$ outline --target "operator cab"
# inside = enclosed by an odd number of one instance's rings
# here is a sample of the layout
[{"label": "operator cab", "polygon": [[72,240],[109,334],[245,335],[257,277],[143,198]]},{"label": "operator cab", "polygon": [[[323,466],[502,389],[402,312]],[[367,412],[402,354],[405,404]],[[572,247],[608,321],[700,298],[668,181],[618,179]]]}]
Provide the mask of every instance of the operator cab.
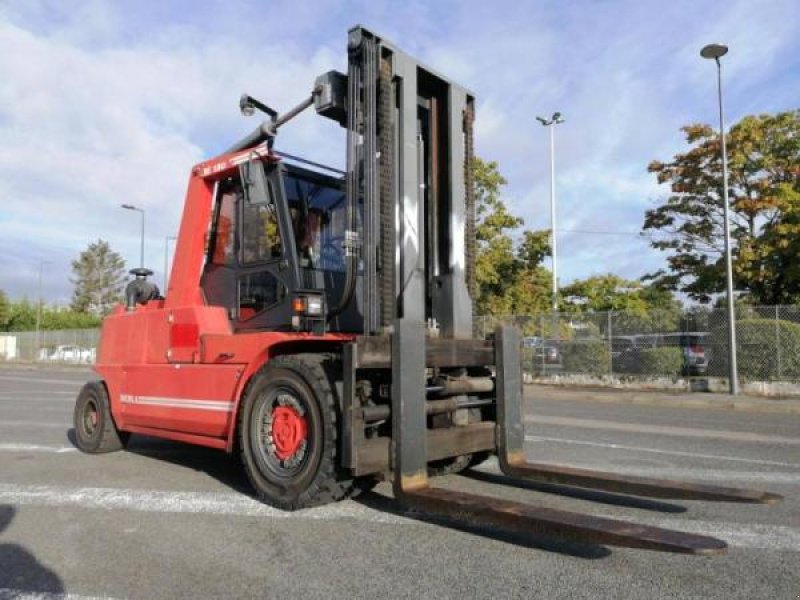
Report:
[{"label": "operator cab", "polygon": [[[345,243],[347,227],[345,182],[341,172],[325,167],[328,173],[289,162],[263,162],[256,160],[243,165],[236,175],[218,183],[214,195],[213,214],[201,285],[208,304],[226,307],[235,329],[297,330],[296,297],[321,296],[323,309],[335,305],[345,285],[346,260]],[[328,330],[357,332],[360,321],[357,301],[328,323]]]}]

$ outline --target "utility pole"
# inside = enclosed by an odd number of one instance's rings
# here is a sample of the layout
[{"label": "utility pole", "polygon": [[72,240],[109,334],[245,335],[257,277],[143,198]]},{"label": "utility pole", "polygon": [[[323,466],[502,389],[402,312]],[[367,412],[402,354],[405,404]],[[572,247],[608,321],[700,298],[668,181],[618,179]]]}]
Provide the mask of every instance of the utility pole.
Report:
[{"label": "utility pole", "polygon": [[738,395],[739,391],[736,340],[735,304],[732,269],[732,248],[730,230],[727,153],[725,136],[720,57],[724,56],[728,51],[728,47],[723,44],[709,44],[702,48],[700,53],[703,58],[715,60],[717,67],[718,98],[720,130],[721,153],[723,177],[722,187],[724,222],[724,247],[726,270],[727,311],[728,333],[729,392],[733,395]]},{"label": "utility pole", "polygon": [[120,206],[124,209],[139,212],[141,215],[141,225],[140,248],[140,267],[144,268],[144,251],[145,229],[145,210],[130,204],[123,204]]},{"label": "utility pole", "polygon": [[41,328],[42,306],[43,302],[42,293],[43,267],[45,264],[49,264],[49,261],[40,261],[38,271],[38,297],[36,323],[36,350],[37,356],[40,351],[40,332]]},{"label": "utility pole", "polygon": [[558,310],[558,287],[557,254],[556,219],[555,178],[554,133],[554,126],[565,121],[560,112],[555,112],[549,120],[538,116],[536,118],[541,124],[549,129],[550,145],[550,202],[551,224],[551,243],[552,265],[552,309],[555,314]]}]

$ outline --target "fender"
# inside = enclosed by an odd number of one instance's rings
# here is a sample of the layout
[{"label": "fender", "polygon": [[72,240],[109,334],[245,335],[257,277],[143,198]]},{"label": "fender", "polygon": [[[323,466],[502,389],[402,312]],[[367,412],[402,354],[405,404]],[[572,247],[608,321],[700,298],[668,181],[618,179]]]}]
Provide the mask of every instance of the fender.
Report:
[{"label": "fender", "polygon": [[302,353],[306,352],[313,353],[328,351],[340,353],[342,343],[350,340],[346,339],[323,339],[290,340],[274,343],[263,348],[247,366],[241,376],[234,393],[234,405],[231,415],[225,449],[227,453],[232,453],[236,437],[239,408],[245,392],[253,376],[270,360],[281,355]]}]

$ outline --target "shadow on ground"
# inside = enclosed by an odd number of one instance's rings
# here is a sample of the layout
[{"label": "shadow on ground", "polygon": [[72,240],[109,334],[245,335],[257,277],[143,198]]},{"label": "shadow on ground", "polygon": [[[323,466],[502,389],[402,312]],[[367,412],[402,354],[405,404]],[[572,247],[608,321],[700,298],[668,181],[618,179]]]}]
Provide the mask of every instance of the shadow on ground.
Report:
[{"label": "shadow on ground", "polygon": [[[64,592],[64,584],[57,574],[40,563],[33,554],[24,547],[18,544],[0,542],[0,598],[11,597],[37,596],[45,594],[60,594]],[[0,536],[10,524],[16,512],[15,507],[3,503],[0,507]]]},{"label": "shadow on ground", "polygon": [[612,551],[604,546],[587,543],[581,543],[495,527],[464,519],[434,515],[407,508],[393,498],[374,491],[359,495],[354,501],[364,506],[384,512],[413,519],[421,522],[445,527],[526,548],[547,551],[579,558],[596,560],[609,556]]},{"label": "shadow on ground", "polygon": [[680,505],[619,494],[536,481],[514,478],[482,471],[468,470],[461,473],[461,476],[487,483],[507,485],[523,489],[590,501],[609,505],[641,509],[665,513],[685,513],[689,509]]},{"label": "shadow on ground", "polygon": [[[132,435],[124,451],[146,458],[169,463],[176,466],[207,474],[235,491],[249,495],[253,495],[253,491],[239,460],[225,452],[211,448],[141,435]],[[67,431],[67,438],[71,444],[77,448],[74,428]]]}]

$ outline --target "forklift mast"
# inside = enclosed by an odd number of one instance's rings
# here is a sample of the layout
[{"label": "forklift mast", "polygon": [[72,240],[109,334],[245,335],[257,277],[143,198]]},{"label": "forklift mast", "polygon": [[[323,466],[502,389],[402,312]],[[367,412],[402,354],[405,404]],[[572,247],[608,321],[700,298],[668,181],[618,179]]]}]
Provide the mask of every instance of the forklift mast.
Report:
[{"label": "forklift mast", "polygon": [[467,338],[472,336],[472,301],[469,293],[474,290],[474,253],[475,207],[471,181],[473,97],[470,92],[413,59],[388,41],[359,26],[349,31],[348,46],[347,143],[347,193],[363,202],[361,242],[363,259],[362,308],[364,334],[375,334],[391,326],[393,319],[402,318],[426,323],[445,337]]},{"label": "forklift mast", "polygon": [[[331,71],[318,77],[311,96],[284,116],[246,95],[242,106],[253,104],[272,118],[227,150],[231,153],[257,147],[266,140],[272,156],[282,154],[271,150],[278,127],[313,104],[318,113],[339,122],[348,129],[345,178],[346,230],[341,242],[345,265],[343,278],[304,270],[293,250],[283,258],[290,267],[299,269],[296,282],[284,281],[290,292],[297,287],[322,291],[327,298],[327,331],[371,335],[390,331],[393,320],[401,318],[422,322],[445,338],[469,338],[472,334],[472,294],[474,290],[475,207],[470,165],[473,156],[472,131],[474,100],[471,93],[399,50],[394,44],[358,25],[348,32],[348,74]],[[276,209],[279,214],[290,201],[292,183],[287,178],[309,178],[302,168],[289,164],[267,169],[266,179],[278,178],[258,184],[260,166],[253,161],[241,165],[243,181],[256,183],[243,190],[248,201],[269,188],[277,198]],[[287,214],[277,219],[285,221],[284,238],[299,235]],[[229,284],[204,286],[212,296],[216,287],[227,289]],[[255,326],[276,326],[276,320],[255,322]],[[335,182],[329,177],[322,187],[335,188]]]}]

